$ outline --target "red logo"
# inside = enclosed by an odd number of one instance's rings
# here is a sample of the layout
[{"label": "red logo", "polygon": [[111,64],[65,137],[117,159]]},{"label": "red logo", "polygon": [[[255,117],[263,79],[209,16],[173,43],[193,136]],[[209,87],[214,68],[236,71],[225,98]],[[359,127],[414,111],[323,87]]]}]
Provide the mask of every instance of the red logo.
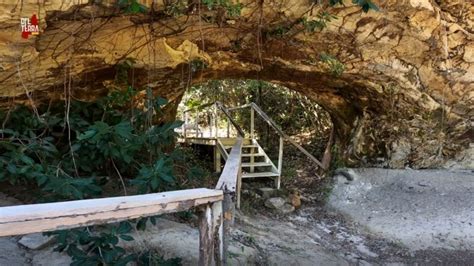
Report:
[{"label": "red logo", "polygon": [[35,14],[33,14],[31,18],[21,18],[21,24],[22,38],[28,39],[29,35],[38,35],[39,33],[39,25],[38,20]]}]

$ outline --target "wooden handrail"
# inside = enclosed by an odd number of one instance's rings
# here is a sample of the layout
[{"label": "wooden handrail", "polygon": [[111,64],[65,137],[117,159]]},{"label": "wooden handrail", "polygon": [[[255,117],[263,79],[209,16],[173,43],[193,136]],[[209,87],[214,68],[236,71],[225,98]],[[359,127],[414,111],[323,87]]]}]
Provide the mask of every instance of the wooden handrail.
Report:
[{"label": "wooden handrail", "polygon": [[229,154],[217,184],[215,189],[222,190],[225,192],[236,192],[237,188],[238,178],[240,173],[241,167],[240,168],[241,162],[241,157],[243,142],[243,137],[238,137]]},{"label": "wooden handrail", "polygon": [[209,102],[211,103],[206,103],[198,106],[196,107],[190,108],[182,112],[185,113],[189,112],[191,111],[203,109],[207,107],[211,106],[215,104],[215,102]]},{"label": "wooden handrail", "polygon": [[196,206],[223,200],[223,191],[201,188],[199,189],[192,189],[140,195],[81,200],[62,202],[23,205],[3,207],[0,208],[0,236],[8,236],[67,229],[70,228],[88,226],[98,224],[111,223],[124,220],[186,210]]},{"label": "wooden handrail", "polygon": [[223,227],[224,231],[223,235],[224,255],[224,264],[226,264],[227,255],[230,237],[230,228],[234,221],[235,213],[235,207],[240,208],[240,199],[241,177],[242,170],[241,169],[241,158],[243,142],[243,137],[237,137],[235,144],[232,147],[225,164],[215,189],[221,190],[224,192],[223,209]]},{"label": "wooden handrail", "polygon": [[8,236],[67,229],[121,221],[131,219],[187,210],[197,206],[205,206],[200,214],[199,265],[205,266],[210,265],[222,265],[224,261],[223,228],[222,203],[224,198],[223,191],[202,188],[141,195],[103,198],[51,203],[23,205],[0,207],[0,236]]},{"label": "wooden handrail", "polygon": [[240,109],[242,109],[246,108],[251,107],[251,104],[253,103],[248,103],[250,104],[240,105],[242,106],[231,107],[227,108],[228,111],[232,111]]},{"label": "wooden handrail", "polygon": [[254,110],[258,113],[260,117],[270,125],[277,133],[279,135],[289,142],[309,158],[314,162],[320,167],[325,170],[327,170],[326,169],[323,164],[305,149],[286,134],[282,131],[272,119],[262,110],[259,106],[252,102],[251,105]]},{"label": "wooden handrail", "polygon": [[246,136],[245,135],[244,131],[241,128],[235,121],[231,116],[227,109],[221,102],[217,101],[215,103],[217,108],[223,112],[225,116],[229,119],[230,122],[234,127],[237,131],[239,136],[242,137]]}]

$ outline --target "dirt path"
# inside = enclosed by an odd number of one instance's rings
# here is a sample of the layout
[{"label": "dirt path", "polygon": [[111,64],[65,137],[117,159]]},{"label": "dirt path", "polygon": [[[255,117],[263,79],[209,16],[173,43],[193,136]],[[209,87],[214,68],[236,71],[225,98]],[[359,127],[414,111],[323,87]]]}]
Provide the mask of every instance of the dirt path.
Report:
[{"label": "dirt path", "polygon": [[468,170],[462,171],[432,170],[397,170],[370,168],[353,169],[354,176],[352,182],[339,176],[329,199],[329,206],[368,229],[368,230],[386,238],[399,242],[413,250],[421,250],[437,248],[456,250],[474,250],[474,181],[474,172]]},{"label": "dirt path", "polygon": [[[276,216],[260,211],[254,216],[239,216],[238,230],[243,236],[235,235],[235,239],[254,239],[251,245],[262,253],[260,263],[274,265],[325,265],[384,264],[393,263],[431,265],[436,264],[473,265],[474,259],[473,237],[474,233],[474,210],[472,206],[474,199],[474,174],[470,171],[424,170],[392,170],[371,168],[373,169],[352,169],[355,180],[349,181],[342,176],[338,177],[326,206],[314,201],[304,204],[303,208],[287,216]],[[308,198],[313,198],[314,194],[304,195]]]},{"label": "dirt path", "polygon": [[236,230],[234,230],[233,238],[244,244],[261,251],[257,262],[264,265],[365,265],[372,264],[376,265],[394,263],[405,265],[417,264],[426,265],[440,264],[471,265],[474,260],[474,251],[439,250],[432,250],[414,251],[388,240],[376,236],[368,232],[362,227],[333,212],[327,211],[324,207],[308,206],[291,215],[279,218],[260,215],[254,217],[240,216]]}]

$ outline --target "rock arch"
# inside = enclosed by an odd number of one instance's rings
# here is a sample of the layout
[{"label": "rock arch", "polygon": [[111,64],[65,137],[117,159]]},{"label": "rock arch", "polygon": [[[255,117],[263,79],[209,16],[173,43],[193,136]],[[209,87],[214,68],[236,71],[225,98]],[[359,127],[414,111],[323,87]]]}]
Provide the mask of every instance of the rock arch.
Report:
[{"label": "rock arch", "polygon": [[[441,166],[449,159],[472,161],[472,150],[468,153],[474,134],[472,126],[474,99],[474,6],[467,1],[457,0],[444,1],[422,0],[398,1],[375,1],[381,11],[364,13],[358,6],[339,6],[328,9],[339,18],[330,22],[327,28],[309,33],[301,21],[302,17],[313,18],[325,7],[302,0],[243,1],[242,16],[231,18],[219,11],[191,8],[178,17],[164,14],[164,3],[156,1],[152,13],[133,15],[120,14],[112,4],[96,4],[54,0],[32,4],[7,0],[0,6],[2,30],[0,34],[0,91],[4,104],[11,100],[40,102],[52,98],[60,98],[64,89],[65,80],[72,80],[74,97],[91,99],[111,88],[118,64],[128,59],[134,62],[133,82],[137,86],[151,86],[158,93],[177,104],[188,85],[208,79],[243,78],[261,79],[280,84],[305,94],[327,109],[333,119],[344,158],[351,163],[371,162],[378,157],[389,158],[389,166],[398,168],[407,165],[420,168]],[[24,40],[18,30],[20,17],[27,17],[39,12],[41,34]],[[334,64],[344,64],[343,73],[335,73]],[[322,60],[322,55],[330,55],[330,60]],[[171,106],[168,114],[173,115],[174,111]]]}]

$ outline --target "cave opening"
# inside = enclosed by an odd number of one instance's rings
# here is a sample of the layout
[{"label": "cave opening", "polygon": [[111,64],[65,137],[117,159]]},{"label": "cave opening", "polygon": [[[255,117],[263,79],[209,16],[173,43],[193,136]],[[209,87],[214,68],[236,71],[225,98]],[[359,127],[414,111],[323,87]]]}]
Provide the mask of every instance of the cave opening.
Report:
[{"label": "cave opening", "polygon": [[[279,161],[280,145],[280,135],[264,118],[256,113],[252,114],[252,108],[246,108],[253,103],[259,108],[287,135],[320,161],[330,160],[333,129],[333,124],[331,116],[325,109],[303,94],[278,84],[264,81],[249,79],[226,79],[222,80],[210,80],[195,85],[186,90],[178,107],[177,118],[185,122],[177,131],[182,135],[193,138],[210,138],[214,137],[225,138],[237,136],[237,130],[223,114],[219,115],[217,111],[212,107],[212,103],[219,102],[228,110],[232,120],[236,122],[248,138],[255,138],[261,148],[268,156],[271,162],[277,167]],[[284,153],[281,168],[282,186],[290,187],[302,179],[310,183],[315,181],[315,175],[318,171],[318,166],[287,141],[285,141],[282,153]],[[210,159],[211,149],[201,148],[195,149],[205,158]],[[213,117],[220,117],[217,121]]]}]

